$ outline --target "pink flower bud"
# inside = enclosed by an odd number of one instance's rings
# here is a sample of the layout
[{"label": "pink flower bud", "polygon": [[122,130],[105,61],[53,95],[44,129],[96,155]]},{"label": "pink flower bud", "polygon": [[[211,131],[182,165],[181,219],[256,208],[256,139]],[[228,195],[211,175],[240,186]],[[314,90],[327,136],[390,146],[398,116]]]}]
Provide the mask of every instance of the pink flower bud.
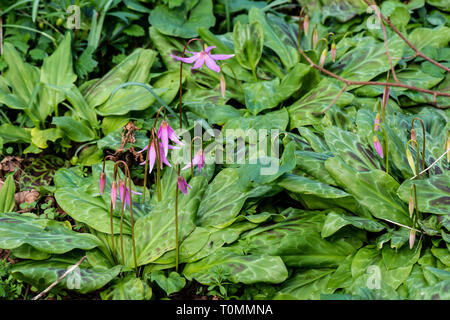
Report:
[{"label": "pink flower bud", "polygon": [[100,194],[102,194],[103,195],[106,183],[106,177],[104,172],[102,172],[100,176],[99,184],[100,190]]},{"label": "pink flower bud", "polygon": [[376,115],[374,125],[375,123],[374,130],[377,131],[380,129],[380,115],[378,112]]},{"label": "pink flower bud", "polygon": [[319,63],[319,64],[322,68],[325,62],[328,50],[326,47],[322,52]]},{"label": "pink flower bud", "polygon": [[113,181],[111,189],[111,200],[113,207],[114,210],[116,207],[117,191],[117,185],[116,181]]},{"label": "pink flower bud", "polygon": [[414,128],[411,130],[411,140],[415,141],[417,140],[416,131]]},{"label": "pink flower bud", "polygon": [[224,76],[221,73],[220,80],[220,89],[222,97],[225,98],[226,84]]},{"label": "pink flower bud", "polygon": [[383,157],[383,149],[379,140],[377,136],[374,136],[373,139],[374,146],[377,152],[382,159]]},{"label": "pink flower bud", "polygon": [[313,48],[316,48],[316,46],[318,42],[318,32],[316,26],[315,26],[313,30],[312,40]]},{"label": "pink flower bud", "polygon": [[335,62],[336,58],[336,45],[334,41],[331,46],[331,53],[332,61]]},{"label": "pink flower bud", "polygon": [[308,35],[310,21],[309,18],[309,17],[310,16],[306,15],[303,22],[303,29],[306,35],[307,33]]},{"label": "pink flower bud", "polygon": [[414,245],[415,240],[416,232],[415,230],[411,229],[410,233],[409,240],[410,249],[412,249]]}]

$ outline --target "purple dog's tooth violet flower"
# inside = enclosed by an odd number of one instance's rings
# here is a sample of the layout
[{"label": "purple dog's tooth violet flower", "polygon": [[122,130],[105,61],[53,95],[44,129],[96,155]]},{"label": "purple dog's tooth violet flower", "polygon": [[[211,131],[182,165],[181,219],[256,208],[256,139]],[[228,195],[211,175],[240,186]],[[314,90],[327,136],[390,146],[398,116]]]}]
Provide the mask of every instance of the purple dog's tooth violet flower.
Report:
[{"label": "purple dog's tooth violet flower", "polygon": [[[129,190],[129,188],[128,188],[123,180],[120,180],[119,183],[119,194],[120,200],[123,204],[125,198],[125,209],[126,207],[126,206],[130,207],[131,197]],[[142,193],[136,192],[132,190],[131,193],[139,195],[142,195]]]},{"label": "purple dog's tooth violet flower", "polygon": [[383,149],[379,140],[377,136],[374,136],[373,139],[374,146],[377,152],[382,159],[383,157]]},{"label": "purple dog's tooth violet flower", "polygon": [[100,190],[100,194],[103,195],[106,183],[106,176],[104,172],[102,172],[100,176],[99,183]]},{"label": "purple dog's tooth violet flower", "polygon": [[177,180],[178,187],[183,194],[187,194],[188,191],[187,188],[191,188],[192,190],[192,187],[188,184],[183,176],[179,176],[178,175]]},{"label": "purple dog's tooth violet flower", "polygon": [[209,69],[219,73],[221,69],[214,61],[221,60],[226,60],[231,58],[235,56],[234,54],[230,55],[216,54],[210,54],[211,50],[217,47],[214,46],[210,46],[205,49],[199,52],[186,51],[194,56],[184,58],[176,56],[171,54],[171,57],[179,61],[190,64],[195,62],[194,66],[190,69],[192,70],[201,68],[205,64]]},{"label": "purple dog's tooth violet flower", "polygon": [[113,181],[111,189],[111,200],[113,208],[114,210],[116,207],[117,191],[117,185],[116,181]]},{"label": "purple dog's tooth violet flower", "polygon": [[[199,171],[200,173],[205,164],[205,154],[203,149],[200,149],[196,154],[192,160],[192,165],[195,166],[197,165],[199,169]],[[181,170],[184,170],[191,167],[191,163],[190,162]]]},{"label": "purple dog's tooth violet flower", "polygon": [[[149,174],[152,171],[156,161],[156,149],[153,141],[150,146],[149,157],[148,155],[149,163]],[[159,143],[161,169],[163,168],[163,164],[167,165],[167,166],[171,167],[171,165],[168,160],[164,153],[165,152],[161,152],[162,148],[163,148],[162,143]],[[176,147],[172,146],[168,145],[168,149],[179,149]],[[138,152],[139,153],[146,151],[148,147],[148,144],[145,148]],[[145,165],[145,161],[141,163],[139,164],[141,165]]]},{"label": "purple dog's tooth violet flower", "polygon": [[161,139],[164,155],[167,157],[169,146],[169,140],[173,141],[175,143],[180,145],[184,145],[184,143],[180,141],[174,130],[172,129],[167,121],[163,120],[158,131],[158,138]]}]

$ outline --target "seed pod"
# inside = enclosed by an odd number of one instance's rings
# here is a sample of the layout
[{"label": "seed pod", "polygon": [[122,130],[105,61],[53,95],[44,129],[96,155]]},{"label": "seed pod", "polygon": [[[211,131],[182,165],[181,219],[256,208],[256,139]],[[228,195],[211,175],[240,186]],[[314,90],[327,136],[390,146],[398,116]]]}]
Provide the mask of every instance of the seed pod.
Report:
[{"label": "seed pod", "polygon": [[411,195],[409,198],[409,211],[410,217],[411,219],[414,212],[414,199]]},{"label": "seed pod", "polygon": [[331,46],[331,53],[332,61],[335,62],[336,58],[336,45],[334,41],[333,42]]},{"label": "seed pod", "polygon": [[220,89],[222,97],[225,98],[226,84],[225,78],[224,78],[223,74],[221,74],[220,79]]},{"label": "seed pod", "polygon": [[316,25],[313,30],[312,41],[313,48],[315,49],[317,45],[318,41],[318,31],[316,27]]},{"label": "seed pod", "polygon": [[411,140],[416,141],[417,139],[416,134],[416,130],[413,128],[411,131]]},{"label": "seed pod", "polygon": [[303,22],[303,29],[305,34],[307,35],[309,30],[309,16],[307,15],[306,14]]},{"label": "seed pod", "polygon": [[410,232],[409,241],[410,249],[412,249],[414,245],[416,233],[417,232],[413,229],[412,228]]},{"label": "seed pod", "polygon": [[319,64],[322,68],[325,62],[328,50],[326,47],[322,52],[319,63]]}]

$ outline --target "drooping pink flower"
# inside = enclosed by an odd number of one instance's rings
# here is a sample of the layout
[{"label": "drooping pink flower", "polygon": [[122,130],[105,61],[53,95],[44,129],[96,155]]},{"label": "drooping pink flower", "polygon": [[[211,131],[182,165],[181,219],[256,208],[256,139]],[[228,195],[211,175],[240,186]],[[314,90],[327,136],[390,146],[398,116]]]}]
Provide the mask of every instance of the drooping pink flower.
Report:
[{"label": "drooping pink flower", "polygon": [[378,131],[380,128],[380,114],[378,113],[377,112],[374,123],[375,124],[374,129],[376,131]]},{"label": "drooping pink flower", "polygon": [[117,185],[116,181],[113,181],[111,189],[111,200],[113,208],[114,210],[116,207],[117,191]]},{"label": "drooping pink flower", "polygon": [[169,146],[169,140],[170,140],[180,145],[184,145],[179,139],[174,130],[172,129],[167,121],[163,120],[158,131],[158,138],[161,140],[164,153],[165,156],[167,157]]},{"label": "drooping pink flower", "polygon": [[100,176],[99,182],[100,194],[103,195],[106,183],[106,176],[104,172],[102,172]]},{"label": "drooping pink flower", "polygon": [[382,159],[383,157],[383,149],[379,140],[377,136],[374,136],[373,139],[374,146],[377,152]]},{"label": "drooping pink flower", "polygon": [[178,175],[177,180],[178,187],[183,194],[187,194],[188,191],[187,188],[191,188],[192,190],[192,187],[188,184],[183,176],[179,176]]},{"label": "drooping pink flower", "polygon": [[[192,160],[192,165],[195,166],[197,165],[199,169],[199,171],[200,173],[205,164],[205,154],[203,149],[200,149],[196,154]],[[191,167],[191,163],[190,162],[181,170],[184,170]]]},{"label": "drooping pink flower", "polygon": [[[125,209],[126,207],[126,206],[130,207],[131,197],[131,195],[128,188],[123,180],[120,180],[119,183],[119,194],[120,200],[123,204],[125,198]],[[142,195],[142,193],[136,192],[132,190],[131,189],[131,193],[139,195]]]},{"label": "drooping pink flower", "polygon": [[213,46],[210,46],[205,49],[199,52],[186,51],[194,56],[184,58],[173,55],[171,55],[174,59],[190,64],[195,62],[194,66],[190,69],[197,69],[201,68],[205,64],[210,69],[214,71],[219,73],[221,69],[215,62],[217,60],[224,60],[229,59],[235,56],[234,54],[229,55],[215,54],[210,54],[210,51],[217,47]]},{"label": "drooping pink flower", "polygon": [[[154,142],[152,142],[150,146],[150,149],[148,157],[149,163],[149,174],[152,171],[156,161],[156,150]],[[161,169],[163,168],[163,164],[167,165],[167,166],[171,167],[171,165],[168,160],[164,152],[161,152],[163,147],[161,141],[159,144]],[[139,153],[146,151],[148,148],[148,144],[145,148],[138,152]],[[168,144],[168,149],[175,149],[177,148],[169,145]],[[145,165],[145,161],[141,163],[139,164],[141,165]]]}]

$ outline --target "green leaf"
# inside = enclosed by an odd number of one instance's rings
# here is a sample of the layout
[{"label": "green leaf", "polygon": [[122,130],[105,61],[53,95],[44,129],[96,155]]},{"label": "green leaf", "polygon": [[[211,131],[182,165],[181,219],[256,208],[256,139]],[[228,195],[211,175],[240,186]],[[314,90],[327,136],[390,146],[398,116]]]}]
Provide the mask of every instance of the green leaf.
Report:
[{"label": "green leaf", "polygon": [[234,46],[236,54],[236,58],[242,67],[251,70],[256,70],[256,66],[257,66],[261,57],[264,43],[264,35],[262,27],[260,23],[258,22],[243,25],[238,21],[234,27],[233,34]]},{"label": "green leaf", "polygon": [[[324,77],[316,87],[303,96],[303,97],[287,108],[290,118],[290,129],[320,123],[322,120],[322,116],[316,116],[315,113],[320,113],[326,109],[337,95],[341,89],[341,86],[330,80]],[[353,98],[352,94],[345,92],[338,99],[335,104],[339,107],[343,107],[349,104]]]},{"label": "green leaf", "polygon": [[41,71],[40,81],[44,86],[40,100],[39,109],[38,113],[42,121],[56,108],[59,103],[63,101],[65,97],[65,94],[51,88],[50,86],[57,86],[69,88],[75,81],[77,77],[73,70],[71,47],[71,33],[68,32],[61,43],[53,53],[52,55],[44,59],[43,65]]},{"label": "green leaf", "polygon": [[94,132],[86,122],[87,121],[78,121],[72,118],[73,117],[64,116],[62,117],[53,117],[52,123],[61,129],[68,138],[74,141],[79,142],[84,142],[93,140],[96,136]]},{"label": "green leaf", "polygon": [[401,185],[397,192],[398,196],[405,202],[408,203],[410,195],[410,188],[412,184],[416,184],[417,202],[420,211],[444,215],[449,214],[450,196],[450,188],[449,184],[450,174],[447,170],[445,173],[432,176],[423,180],[407,180]]},{"label": "green leaf", "polygon": [[199,1],[194,1],[195,5],[191,8],[192,1],[183,3],[182,5],[174,9],[170,9],[163,5],[156,6],[149,15],[149,23],[156,28],[162,33],[167,35],[185,38],[192,38],[198,36],[197,28],[202,27],[209,28],[215,25],[216,20],[213,14],[213,5],[211,0],[201,0]]},{"label": "green leaf", "polygon": [[43,219],[37,219],[29,217],[24,217],[19,214],[0,214],[0,247],[6,249],[14,249],[19,247],[25,243],[42,252],[59,254],[67,252],[76,248],[88,250],[101,245],[101,242],[94,236],[90,234],[83,234],[72,231],[65,223]]},{"label": "green leaf", "polygon": [[293,94],[299,90],[302,85],[302,80],[310,72],[310,67],[304,64],[296,64],[291,70],[280,82],[279,78],[269,81],[261,81],[254,83],[245,83],[243,86],[244,90],[246,107],[255,115],[264,110],[273,108],[287,99]]},{"label": "green leaf", "polygon": [[286,109],[282,108],[281,110],[277,111],[269,112],[263,115],[242,117],[240,118],[233,118],[228,121],[225,125],[222,130],[233,129],[241,129],[245,131],[249,129],[259,130],[260,129],[267,129],[265,130],[277,129],[281,131],[285,130],[289,122],[289,115]]},{"label": "green leaf", "polygon": [[63,137],[63,132],[58,128],[52,128],[44,130],[40,130],[34,127],[31,131],[31,136],[32,136],[31,140],[34,145],[42,149],[48,148],[47,141],[51,141],[54,142],[58,139],[62,137]]},{"label": "green leaf", "polygon": [[385,229],[384,225],[374,220],[369,219],[361,217],[353,216],[342,214],[335,212],[330,212],[325,220],[321,234],[324,238],[332,235],[345,226],[351,225],[357,228],[365,230],[371,232],[379,232]]},{"label": "green leaf", "polygon": [[5,181],[2,185],[0,191],[0,213],[4,213],[13,211],[15,206],[15,202],[14,197],[16,190],[14,179],[14,174],[9,174]]},{"label": "green leaf", "polygon": [[325,165],[327,170],[345,191],[353,195],[360,205],[368,209],[372,215],[380,219],[387,219],[392,221],[410,226],[412,222],[409,217],[408,211],[405,204],[397,197],[396,192],[399,185],[391,176],[380,170],[374,170],[366,172],[355,172],[348,164],[336,157],[326,160]]},{"label": "green leaf", "polygon": [[408,35],[408,39],[418,50],[422,50],[426,46],[430,46],[436,48],[442,48],[447,47],[450,40],[450,28],[442,25],[433,29],[425,28],[416,28]]},{"label": "green leaf", "polygon": [[161,288],[165,291],[168,296],[173,293],[178,292],[183,289],[186,284],[186,280],[182,277],[176,272],[172,272],[166,277],[163,271],[154,271],[150,273],[149,277],[151,281],[155,281],[159,286]]},{"label": "green leaf", "polygon": [[[172,187],[168,194],[165,196],[163,201],[157,202],[151,213],[137,220],[135,224],[135,228],[136,248],[138,265],[145,265],[161,257],[164,253],[175,249],[175,205],[173,199],[175,196],[175,179],[172,179]],[[205,178],[201,176],[196,176],[188,182],[192,186],[187,195],[179,195],[178,206],[179,242],[183,241],[193,230],[195,227],[194,221],[195,215],[205,188]]]},{"label": "green leaf", "polygon": [[109,288],[104,291],[100,293],[102,300],[150,300],[152,296],[152,289],[148,286],[146,282],[140,279],[133,276],[129,276],[122,279],[118,279],[113,282]]},{"label": "green leaf", "polygon": [[211,255],[197,262],[187,264],[183,270],[183,274],[189,279],[194,279],[199,282],[206,285],[214,284],[214,277],[216,272],[222,275],[221,279],[230,281],[234,283],[238,283],[251,284],[259,282],[274,283],[281,283],[287,278],[288,274],[287,270],[280,257],[269,256],[265,255],[240,255],[232,251],[224,249],[220,249]]},{"label": "green leaf", "polygon": [[[61,276],[72,266],[76,264],[79,259],[69,259],[53,258],[45,261],[26,261],[15,264],[11,269],[11,272],[14,277],[31,284],[41,290],[43,290],[58,279]],[[100,289],[116,277],[117,277],[121,269],[121,266],[116,266],[111,269],[97,268],[88,268],[87,263],[83,263],[79,268],[64,278],[55,288],[56,290],[61,289],[72,289],[83,294]],[[76,289],[78,283],[80,289]]]},{"label": "green leaf", "polygon": [[[283,20],[273,15],[265,15],[262,10],[255,7],[252,7],[249,12],[249,19],[250,23],[259,22],[262,26],[264,33],[264,45],[273,50],[278,56],[286,69],[288,70],[294,66],[299,60],[299,56],[296,44],[291,42],[291,38],[292,36],[290,28]],[[284,30],[290,30],[286,33]],[[293,39],[297,39],[296,35]]]},{"label": "green leaf", "polygon": [[78,75],[82,78],[84,78],[97,67],[98,63],[93,57],[93,54],[95,50],[95,48],[91,47],[87,47],[79,57],[77,60],[76,65],[76,70]]}]

